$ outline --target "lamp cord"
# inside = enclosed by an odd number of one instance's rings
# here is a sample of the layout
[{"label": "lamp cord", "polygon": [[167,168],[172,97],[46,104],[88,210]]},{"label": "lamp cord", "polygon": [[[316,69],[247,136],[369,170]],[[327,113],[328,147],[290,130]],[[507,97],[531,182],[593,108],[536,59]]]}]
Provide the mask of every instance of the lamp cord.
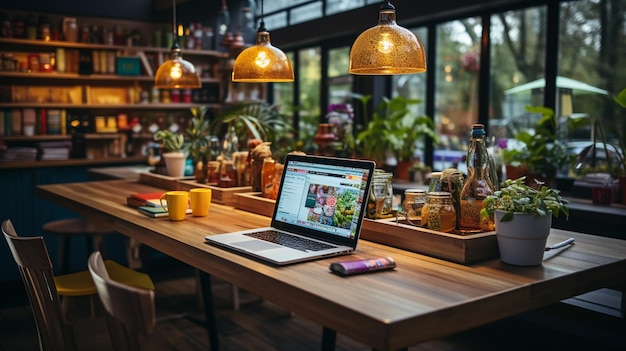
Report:
[{"label": "lamp cord", "polygon": [[261,0],[261,17],[260,24],[259,28],[257,32],[263,32],[267,31],[265,27],[264,18],[264,2],[265,1]]},{"label": "lamp cord", "polygon": [[176,20],[176,0],[173,0],[173,30],[175,38],[176,39],[177,39],[177,35]]}]

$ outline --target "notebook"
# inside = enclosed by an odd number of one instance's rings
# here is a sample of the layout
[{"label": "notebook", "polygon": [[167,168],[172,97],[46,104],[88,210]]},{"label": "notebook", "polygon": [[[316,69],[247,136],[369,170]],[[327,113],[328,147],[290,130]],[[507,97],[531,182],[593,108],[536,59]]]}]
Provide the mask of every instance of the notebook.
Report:
[{"label": "notebook", "polygon": [[206,236],[207,243],[230,249],[276,265],[283,265],[325,257],[352,253],[356,248],[366,207],[371,181],[376,163],[371,161],[304,155],[289,154],[286,159],[271,223],[269,227]]}]

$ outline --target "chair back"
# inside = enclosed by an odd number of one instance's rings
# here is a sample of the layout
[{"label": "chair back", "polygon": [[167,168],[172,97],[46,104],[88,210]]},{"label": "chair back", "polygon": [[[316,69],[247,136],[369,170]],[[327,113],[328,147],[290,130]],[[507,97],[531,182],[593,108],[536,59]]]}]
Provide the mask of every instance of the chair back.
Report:
[{"label": "chair back", "polygon": [[91,254],[88,261],[88,267],[100,298],[106,312],[107,322],[115,350],[149,350],[149,335],[153,333],[156,322],[156,316],[154,298],[154,291],[130,286],[110,279],[100,252],[96,251]]},{"label": "chair back", "polygon": [[19,237],[10,220],[6,220],[1,224],[2,231],[21,274],[29,299],[34,316],[41,350],[75,350],[76,346],[74,342],[72,326],[63,317],[60,300],[54,280],[53,269],[43,237]]}]

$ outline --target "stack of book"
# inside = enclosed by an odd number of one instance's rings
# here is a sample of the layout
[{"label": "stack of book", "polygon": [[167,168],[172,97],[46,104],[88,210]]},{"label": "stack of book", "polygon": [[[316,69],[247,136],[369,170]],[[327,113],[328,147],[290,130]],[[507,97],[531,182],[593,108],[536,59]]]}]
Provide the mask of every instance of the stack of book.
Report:
[{"label": "stack of book", "polygon": [[[138,193],[132,194],[127,197],[127,205],[131,207],[139,207],[146,206],[158,208],[161,208],[160,200],[159,200],[164,191],[163,192],[147,193]],[[165,199],[164,202],[165,205]]]},{"label": "stack of book", "polygon": [[70,158],[70,152],[72,145],[70,141],[46,141],[44,142],[39,142],[38,145],[40,152],[40,160],[66,160]]},{"label": "stack of book", "polygon": [[[160,218],[169,216],[167,210],[162,207],[160,199],[161,195],[165,192],[158,192],[156,193],[138,193],[132,194],[127,197],[127,205],[131,207],[135,207],[141,213],[150,217]],[[167,203],[165,199],[163,200],[163,204],[167,209]],[[190,207],[186,210],[188,214],[192,213]]]},{"label": "stack of book", "polygon": [[10,147],[6,148],[0,148],[0,162],[23,161],[35,161],[37,156],[37,149],[30,147]]}]

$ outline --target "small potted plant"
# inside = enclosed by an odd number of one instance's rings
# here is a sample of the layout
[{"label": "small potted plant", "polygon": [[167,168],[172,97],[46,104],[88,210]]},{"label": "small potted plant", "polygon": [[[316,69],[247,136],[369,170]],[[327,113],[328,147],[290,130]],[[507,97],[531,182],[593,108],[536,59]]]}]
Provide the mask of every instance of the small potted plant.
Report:
[{"label": "small potted plant", "polygon": [[154,136],[154,140],[160,143],[163,150],[162,157],[164,158],[168,175],[172,177],[182,178],[184,176],[186,159],[186,153],[184,148],[185,142],[183,134],[173,132],[169,130],[158,130]]},{"label": "small potted plant", "polygon": [[546,243],[552,223],[552,218],[564,214],[567,220],[569,215],[568,200],[562,197],[559,190],[547,187],[543,182],[534,180],[537,186],[530,186],[525,183],[526,177],[521,177],[514,180],[510,179],[505,180],[503,187],[492,195],[484,199],[484,207],[480,215],[493,219],[501,258],[503,262],[516,265],[529,266],[541,264]]}]

